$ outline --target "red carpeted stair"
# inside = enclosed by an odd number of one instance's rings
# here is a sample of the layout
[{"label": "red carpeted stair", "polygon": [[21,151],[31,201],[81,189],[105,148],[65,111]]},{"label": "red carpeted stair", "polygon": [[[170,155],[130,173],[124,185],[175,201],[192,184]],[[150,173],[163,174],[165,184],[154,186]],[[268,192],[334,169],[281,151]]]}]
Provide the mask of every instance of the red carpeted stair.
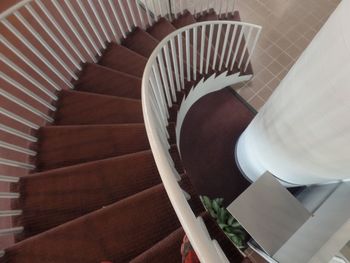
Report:
[{"label": "red carpeted stair", "polygon": [[[24,213],[13,220],[14,226],[24,226],[24,231],[16,236],[17,244],[5,250],[5,255],[0,261],[11,263],[98,263],[104,261],[110,261],[114,263],[129,262],[137,263],[144,262],[160,263],[169,262],[181,262],[180,248],[184,233],[163,186],[152,155],[143,122],[141,99],[141,78],[148,58],[154,49],[163,38],[180,27],[196,22],[196,20],[188,11],[172,22],[162,19],[146,31],[136,27],[121,44],[110,43],[97,64],[86,63],[78,80],[74,82],[75,90],[61,90],[53,125],[40,128],[38,132],[39,142],[34,146],[37,151],[35,172],[21,178],[16,190],[20,193],[20,198],[12,203],[13,209],[21,209]],[[189,202],[196,215],[204,214],[204,209],[188,176],[185,172],[175,142],[175,123],[178,107],[176,103],[170,111],[170,122],[168,128],[172,145],[170,153],[181,176],[180,186],[192,196]],[[231,262],[242,262],[244,258],[220,230],[214,221],[205,213],[204,218],[212,238],[219,241]],[[216,14],[211,13],[197,19],[204,20],[217,19]]]}]

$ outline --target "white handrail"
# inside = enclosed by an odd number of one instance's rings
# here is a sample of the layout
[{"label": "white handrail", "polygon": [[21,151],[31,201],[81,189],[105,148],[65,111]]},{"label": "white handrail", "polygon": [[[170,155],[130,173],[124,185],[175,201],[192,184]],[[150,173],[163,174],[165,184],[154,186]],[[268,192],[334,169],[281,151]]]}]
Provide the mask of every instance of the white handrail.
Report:
[{"label": "white handrail", "polygon": [[[228,64],[238,64],[242,71],[251,62],[247,59],[254,50],[255,46],[250,37],[245,41],[244,29],[248,28],[250,35],[254,31],[258,35],[262,27],[242,22],[226,21],[211,21],[189,25],[173,32],[160,42],[151,55],[145,68],[142,80],[142,108],[148,138],[161,178],[170,200],[183,228],[198,256],[201,262],[208,263],[228,262],[217,242],[209,240],[206,230],[194,214],[177,180],[178,175],[168,151],[169,147],[166,131],[167,122],[164,118],[167,113],[168,109],[177,98],[170,98],[174,87],[168,83],[174,84],[174,79],[179,78],[179,82],[183,83],[196,79],[198,72],[202,72],[203,56],[206,61],[206,72],[208,73],[210,59],[213,58],[212,69],[219,71],[223,66],[223,57],[218,64],[219,46],[225,49],[229,46],[231,50],[227,50],[227,55],[232,61],[228,60]],[[220,34],[221,30],[224,26],[241,30],[233,30],[230,40],[227,31],[223,39]],[[209,28],[209,38],[207,52],[204,51],[202,34],[206,33]],[[173,70],[165,71],[162,64],[165,55],[168,68]],[[197,54],[197,42],[201,38],[201,51]],[[234,46],[232,39],[239,37],[240,41]],[[197,56],[201,56],[200,63],[197,63]],[[212,51],[210,46],[214,46],[214,55]],[[186,76],[182,73],[186,67]],[[216,39],[212,38],[215,31]],[[235,36],[236,32],[239,32],[239,36]],[[219,53],[225,54],[226,50]]]},{"label": "white handrail", "polygon": [[[170,20],[180,17],[190,6],[191,0],[128,0],[90,0],[86,1],[76,0],[22,0],[0,14],[0,24],[17,39],[1,35],[0,40],[7,52],[1,55],[1,59],[9,71],[14,72],[19,79],[6,72],[0,74],[8,86],[0,88],[0,95],[16,108],[11,110],[2,105],[0,109],[0,116],[16,124],[0,123],[0,130],[11,136],[23,139],[33,143],[39,141],[31,130],[37,130],[46,122],[53,122],[52,114],[56,109],[57,92],[69,88],[74,88],[71,80],[76,79],[83,68],[82,64],[89,62],[97,62],[106,47],[106,42],[113,40],[120,44],[137,26],[145,29],[163,18]],[[169,136],[167,128],[169,113],[168,109],[177,99],[176,93],[185,88],[185,78],[197,80],[196,68],[200,66],[203,73],[205,65],[205,56],[197,62],[197,42],[202,41],[201,52],[206,55],[204,44],[205,35],[197,39],[197,33],[204,32],[206,23],[202,23],[203,27],[190,31],[192,27],[187,27],[179,33],[172,33],[168,42],[162,42],[162,55],[150,57],[156,62],[149,70],[149,81],[154,89],[148,94],[152,98],[147,105],[153,114],[147,119],[162,128],[152,135],[159,139],[156,144],[162,146],[163,152],[159,150],[156,154],[158,160],[167,161],[169,170],[162,170],[162,172],[173,174],[175,181],[169,181],[168,185],[174,184],[179,177],[175,172],[170,155],[166,150],[170,148],[167,142]],[[33,150],[5,141],[0,141],[1,150],[18,152],[29,157],[37,154]],[[0,164],[22,170],[32,170],[36,168],[34,164],[12,159],[0,158]],[[176,210],[176,204],[188,204],[180,187],[176,190],[171,199]],[[181,223],[193,220],[193,214],[189,209],[184,213],[177,209]],[[15,183],[19,181],[17,177],[1,174],[0,181]],[[208,1],[202,3],[200,9],[193,12],[206,12],[214,6]],[[233,11],[230,7],[234,0],[226,0],[226,17]],[[195,244],[196,249],[203,251],[207,244]],[[194,43],[189,40],[182,42],[183,35],[192,36]],[[2,193],[3,196],[15,198],[16,193]],[[212,262],[207,254],[199,253],[208,262]],[[185,232],[191,232],[190,226],[185,226]],[[14,233],[21,229],[14,229],[5,233]],[[215,251],[213,247],[206,252],[210,254]],[[32,18],[37,23],[30,24]],[[196,64],[191,68],[191,60]],[[9,51],[14,57],[8,55]]]}]

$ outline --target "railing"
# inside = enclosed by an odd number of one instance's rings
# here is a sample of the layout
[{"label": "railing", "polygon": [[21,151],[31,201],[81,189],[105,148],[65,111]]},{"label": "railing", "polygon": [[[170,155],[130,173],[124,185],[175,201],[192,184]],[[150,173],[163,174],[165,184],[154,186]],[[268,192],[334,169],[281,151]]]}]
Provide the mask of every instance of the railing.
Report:
[{"label": "railing", "polygon": [[[71,79],[77,79],[83,63],[90,62],[97,62],[108,42],[114,41],[120,43],[135,27],[148,28],[158,21],[161,16],[171,20],[182,14],[184,10],[192,6],[193,1],[183,0],[178,1],[152,0],[135,1],[129,0],[66,0],[62,1],[54,0],[23,0],[0,14],[2,52],[1,56],[2,70],[1,74],[2,84],[0,91],[0,183],[18,183],[18,176],[24,175],[35,169],[35,164],[31,161],[37,154],[31,146],[37,142],[36,131],[42,126],[54,121],[53,115],[56,110],[57,92],[63,89],[73,89]],[[233,7],[234,1],[224,0],[212,4],[210,0],[205,5],[201,5],[201,10],[188,10],[196,15],[204,10],[212,8],[221,9],[227,2],[227,15]],[[20,197],[18,193],[10,193],[2,192],[0,196],[1,200]],[[13,216],[20,213],[16,211],[2,211],[0,216]],[[18,228],[12,232],[5,229],[0,235],[18,232]]]},{"label": "railing", "polygon": [[[2,70],[1,74],[2,84],[0,91],[0,183],[18,183],[19,177],[35,170],[35,163],[31,161],[37,154],[34,145],[38,140],[36,135],[39,128],[54,121],[53,115],[56,110],[57,93],[63,89],[74,89],[71,80],[77,79],[84,63],[97,62],[108,42],[121,43],[136,26],[145,29],[155,24],[161,17],[171,20],[178,18],[186,10],[197,16],[212,8],[223,18],[234,12],[234,0],[209,1],[197,0],[138,0],[23,0],[0,14],[2,52],[1,56]],[[222,254],[216,243],[209,245],[202,223],[195,218],[176,180],[176,172],[168,152],[167,133],[166,129],[168,113],[168,109],[176,99],[176,91],[184,89],[186,81],[198,79],[198,73],[206,74],[210,69],[221,70],[239,66],[243,71],[247,68],[250,58],[247,51],[252,51],[259,32],[259,28],[244,23],[216,22],[210,25],[206,23],[186,28],[171,35],[162,42],[150,59],[146,72],[143,87],[143,94],[146,125],[155,157],[170,198],[183,226],[203,262],[217,262],[218,256]],[[216,44],[209,55],[204,50],[206,38],[204,34],[208,29],[209,44],[217,36]],[[0,230],[0,236],[22,232],[22,226]],[[0,210],[0,217],[21,215],[22,210]],[[0,200],[19,198],[19,193],[0,192]],[[224,40],[218,37],[217,30],[227,33]],[[229,51],[222,53],[222,50],[235,50],[235,53]],[[242,37],[245,31],[247,38]]]},{"label": "railing", "polygon": [[201,262],[228,262],[216,240],[212,241],[206,231],[205,226],[195,216],[178,182],[180,177],[174,166],[174,162],[169,153],[170,145],[168,141],[169,135],[167,131],[169,112],[170,107],[179,100],[178,96],[189,84],[193,85],[193,81],[198,83],[201,76],[207,75],[211,72],[245,72],[248,66],[262,27],[246,23],[223,21],[212,21],[210,22],[197,23],[180,29],[170,34],[159,44],[150,57],[145,69],[142,82],[142,105],[145,124],[151,147],[161,178],[175,211]]}]

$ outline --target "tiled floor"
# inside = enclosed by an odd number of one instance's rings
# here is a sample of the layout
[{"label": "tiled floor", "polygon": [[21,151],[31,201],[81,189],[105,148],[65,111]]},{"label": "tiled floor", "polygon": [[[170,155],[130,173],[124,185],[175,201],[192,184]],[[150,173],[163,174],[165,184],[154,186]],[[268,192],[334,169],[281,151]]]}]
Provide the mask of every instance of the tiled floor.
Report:
[{"label": "tiled floor", "polygon": [[254,54],[252,58],[252,63],[254,71],[254,78],[247,83],[235,87],[239,94],[258,110],[261,108],[300,55],[322,26],[341,0],[241,0],[236,2],[236,6],[241,15],[242,21],[249,22],[261,25],[263,29]]}]

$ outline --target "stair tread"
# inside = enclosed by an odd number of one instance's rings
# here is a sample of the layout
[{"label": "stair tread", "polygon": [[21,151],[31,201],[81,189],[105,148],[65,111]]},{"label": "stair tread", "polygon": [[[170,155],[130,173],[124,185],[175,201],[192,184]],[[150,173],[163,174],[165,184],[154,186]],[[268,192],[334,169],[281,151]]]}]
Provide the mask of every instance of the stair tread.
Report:
[{"label": "stair tread", "polygon": [[171,24],[167,19],[163,18],[162,18],[151,27],[147,30],[148,33],[160,41],[170,34],[171,33],[176,30],[176,27]]},{"label": "stair tread", "polygon": [[142,263],[146,262],[159,263],[167,262],[168,263],[177,263],[181,262],[182,258],[181,253],[181,246],[185,233],[182,227],[180,227],[162,240],[149,249],[144,252],[129,262],[132,263]]},{"label": "stair tread", "polygon": [[101,209],[66,223],[40,234],[20,242],[5,250],[5,261],[14,262],[28,262],[28,256],[32,262],[41,263],[45,262],[58,263],[69,262],[94,263],[108,260],[114,262],[127,262],[149,248],[181,226],[169,200],[162,184],[159,184]]},{"label": "stair tread", "polygon": [[[103,55],[99,63],[100,65],[132,75],[141,78],[145,67],[147,62],[147,58],[128,48],[121,45],[115,43],[111,43],[106,50]],[[124,63],[127,61],[129,63]]]},{"label": "stair tread", "polygon": [[129,34],[127,38],[123,40],[122,45],[123,45],[131,50],[132,50],[145,57],[149,57],[158,44],[160,42],[151,35],[145,31],[137,27],[133,32]]},{"label": "stair tread", "polygon": [[43,171],[72,165],[126,154],[149,149],[149,145],[145,128],[143,123],[137,124],[124,124],[104,125],[50,126],[44,127],[39,130],[39,139],[37,162],[37,167],[38,171]]},{"label": "stair tread", "polygon": [[141,78],[102,66],[98,64],[91,63],[87,63],[84,67],[84,69],[78,80],[74,84],[76,90],[81,91],[94,93],[114,96],[130,98],[137,99],[141,99]]},{"label": "stair tread", "polygon": [[139,123],[143,122],[142,108],[140,100],[97,94],[75,91],[62,90],[59,102],[59,106],[55,118],[55,125],[62,125],[105,124],[118,123]]},{"label": "stair tread", "polygon": [[210,12],[206,12],[202,15],[201,15],[195,19],[199,22],[208,21],[220,20],[219,19],[219,17],[213,9],[212,9],[210,10],[208,11]]},{"label": "stair tread", "polygon": [[182,14],[176,19],[171,23],[175,26],[173,27],[180,28],[197,22],[194,16],[187,10],[183,13],[185,14]]},{"label": "stair tread", "polygon": [[20,218],[19,225],[23,226],[26,230],[22,235],[17,237],[18,240],[40,233],[49,229],[110,204],[137,193],[162,182],[161,181],[151,150],[143,151],[86,163],[75,165],[22,177],[20,181],[20,190],[21,194],[18,206],[23,210],[23,214]]}]

